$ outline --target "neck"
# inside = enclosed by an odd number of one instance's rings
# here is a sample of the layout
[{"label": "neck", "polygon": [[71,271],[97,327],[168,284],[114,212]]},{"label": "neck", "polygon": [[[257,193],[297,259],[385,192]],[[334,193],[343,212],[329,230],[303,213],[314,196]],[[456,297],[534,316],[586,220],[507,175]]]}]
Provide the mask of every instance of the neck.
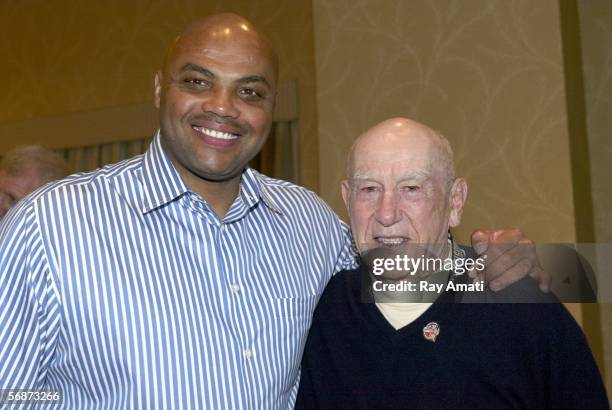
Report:
[{"label": "neck", "polygon": [[181,175],[188,188],[201,196],[220,219],[224,218],[232,204],[239,194],[240,180],[241,174],[229,180],[223,181],[209,181],[196,176],[188,172],[186,175]]},{"label": "neck", "polygon": [[227,180],[217,181],[203,178],[189,170],[175,157],[171,148],[167,146],[166,138],[161,137],[161,143],[162,147],[170,159],[173,165],[187,187],[192,191],[200,195],[208,204],[213,211],[220,219],[224,218],[230,207],[239,194],[240,181],[242,172]]}]

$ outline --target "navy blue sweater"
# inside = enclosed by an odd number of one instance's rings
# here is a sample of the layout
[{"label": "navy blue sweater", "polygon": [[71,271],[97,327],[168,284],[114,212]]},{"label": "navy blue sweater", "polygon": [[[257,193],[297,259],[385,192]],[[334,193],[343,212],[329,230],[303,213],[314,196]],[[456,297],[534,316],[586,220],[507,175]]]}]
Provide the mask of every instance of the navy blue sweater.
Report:
[{"label": "navy blue sweater", "polygon": [[[397,331],[391,326],[373,303],[362,303],[360,274],[354,270],[336,274],[327,287],[315,312],[303,359],[301,380],[296,409],[498,409],[502,408],[553,409],[608,409],[609,405],[600,375],[581,329],[561,304],[494,304],[444,303],[440,301],[459,301],[461,295],[445,293],[416,321]],[[431,322],[439,323],[440,331],[434,343],[423,336],[424,327]]]}]

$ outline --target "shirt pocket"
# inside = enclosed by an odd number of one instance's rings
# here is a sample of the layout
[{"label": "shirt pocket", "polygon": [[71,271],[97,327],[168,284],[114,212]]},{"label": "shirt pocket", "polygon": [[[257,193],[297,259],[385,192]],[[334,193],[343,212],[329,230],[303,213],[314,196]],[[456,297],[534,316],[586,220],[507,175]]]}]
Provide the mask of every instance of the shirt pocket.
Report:
[{"label": "shirt pocket", "polygon": [[309,323],[317,303],[320,295],[311,295],[292,297],[275,298],[276,310],[276,314],[281,317],[288,318],[302,318],[306,315],[309,319]]}]

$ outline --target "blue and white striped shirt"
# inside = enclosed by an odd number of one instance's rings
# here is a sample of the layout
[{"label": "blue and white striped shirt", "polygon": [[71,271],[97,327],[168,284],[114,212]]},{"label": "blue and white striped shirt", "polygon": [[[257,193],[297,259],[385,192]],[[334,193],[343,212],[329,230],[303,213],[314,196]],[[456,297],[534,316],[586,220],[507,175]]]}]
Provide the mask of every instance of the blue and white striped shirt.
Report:
[{"label": "blue and white striped shirt", "polygon": [[301,355],[314,307],[332,273],[354,265],[346,225],[313,193],[301,187],[266,177],[249,168],[242,173],[242,189],[224,219],[219,219],[200,196],[188,190],[161,147],[159,132],[146,154],[90,173],[75,175],[45,187],[23,201],[0,224],[0,388],[50,389],[63,391],[62,408],[198,408],[259,409],[292,407],[297,387]]}]

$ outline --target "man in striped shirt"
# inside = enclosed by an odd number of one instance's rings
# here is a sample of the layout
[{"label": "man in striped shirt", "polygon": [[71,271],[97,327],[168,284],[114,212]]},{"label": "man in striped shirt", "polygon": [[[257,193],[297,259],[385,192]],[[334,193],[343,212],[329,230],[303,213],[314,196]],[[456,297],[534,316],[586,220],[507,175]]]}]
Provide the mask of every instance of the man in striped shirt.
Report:
[{"label": "man in striped shirt", "polygon": [[[160,112],[161,127],[146,154],[90,173],[76,175],[43,188],[17,205],[0,226],[0,389],[48,390],[61,392],[56,408],[242,408],[259,409],[292,407],[296,395],[301,354],[315,305],[332,273],[355,266],[347,228],[316,194],[287,182],[272,179],[245,167],[260,149],[270,131],[277,81],[277,59],[268,41],[240,16],[224,14],[209,17],[190,25],[172,45],[163,68],[155,77],[155,102]],[[508,282],[532,269],[526,265],[519,269],[510,269],[497,280]],[[502,262],[490,270],[506,271]],[[508,253],[513,265],[520,256]]]}]

